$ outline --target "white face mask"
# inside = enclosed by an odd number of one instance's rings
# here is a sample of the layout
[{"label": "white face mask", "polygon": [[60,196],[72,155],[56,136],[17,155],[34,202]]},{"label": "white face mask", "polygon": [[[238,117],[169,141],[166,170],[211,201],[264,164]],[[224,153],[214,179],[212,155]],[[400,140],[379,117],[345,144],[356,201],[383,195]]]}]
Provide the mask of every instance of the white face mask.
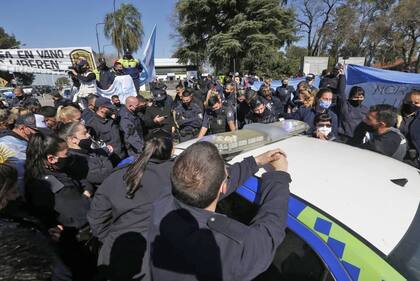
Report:
[{"label": "white face mask", "polygon": [[331,127],[323,126],[321,127],[319,127],[317,128],[318,132],[322,133],[324,136],[328,136],[331,133],[332,129]]}]

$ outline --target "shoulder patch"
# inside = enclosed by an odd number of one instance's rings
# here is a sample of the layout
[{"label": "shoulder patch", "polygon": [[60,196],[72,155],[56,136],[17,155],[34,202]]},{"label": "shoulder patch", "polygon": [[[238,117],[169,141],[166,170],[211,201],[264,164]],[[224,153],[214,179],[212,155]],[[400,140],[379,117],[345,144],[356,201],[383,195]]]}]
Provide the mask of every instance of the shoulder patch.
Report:
[{"label": "shoulder patch", "polygon": [[233,112],[229,110],[227,112],[227,117],[229,118],[233,117]]},{"label": "shoulder patch", "polygon": [[244,240],[244,235],[246,235],[247,226],[224,215],[219,214],[215,214],[207,220],[207,224],[209,228],[222,234],[226,236],[240,244],[242,244]]}]

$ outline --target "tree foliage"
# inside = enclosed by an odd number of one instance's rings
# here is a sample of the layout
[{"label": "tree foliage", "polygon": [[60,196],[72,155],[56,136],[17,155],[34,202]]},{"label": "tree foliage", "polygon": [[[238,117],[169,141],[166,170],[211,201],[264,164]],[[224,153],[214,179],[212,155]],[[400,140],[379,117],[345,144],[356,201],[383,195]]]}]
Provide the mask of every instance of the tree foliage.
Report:
[{"label": "tree foliage", "polygon": [[134,52],[138,50],[142,44],[144,33],[140,12],[131,4],[127,4],[123,3],[118,10],[113,13],[109,13],[105,16],[104,23],[104,33],[107,38],[112,40],[113,44],[120,54],[127,50],[131,52]]},{"label": "tree foliage", "polygon": [[[17,73],[11,74],[8,72],[0,71],[0,77],[8,81],[9,81],[14,78],[15,78],[18,84],[21,85],[31,85],[35,78],[34,74],[30,73]],[[17,40],[14,35],[10,35],[3,29],[5,28],[0,27],[0,49],[20,48],[20,41]]]},{"label": "tree foliage", "polygon": [[284,1],[272,0],[179,0],[176,5],[176,27],[180,40],[179,45],[174,55],[184,62],[191,62],[200,66],[208,60],[217,72],[240,71],[267,75],[277,72],[280,67],[281,56],[279,49],[295,40],[294,12],[290,9],[282,7]]}]

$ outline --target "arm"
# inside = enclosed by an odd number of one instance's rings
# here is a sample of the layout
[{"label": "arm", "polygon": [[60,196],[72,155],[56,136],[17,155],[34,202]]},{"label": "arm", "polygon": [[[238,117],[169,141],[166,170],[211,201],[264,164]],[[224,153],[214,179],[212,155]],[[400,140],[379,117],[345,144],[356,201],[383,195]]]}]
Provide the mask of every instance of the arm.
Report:
[{"label": "arm", "polygon": [[200,131],[197,137],[199,139],[205,136],[206,133],[208,129],[209,128],[201,127]]},{"label": "arm", "polygon": [[228,126],[230,130],[231,131],[235,131],[236,129],[236,127],[234,121],[228,121]]},{"label": "arm", "polygon": [[236,163],[228,167],[227,167],[229,178],[228,184],[227,191],[224,197],[232,193],[258,171],[259,169],[257,162],[255,158],[251,156],[244,159],[239,163]]},{"label": "arm", "polygon": [[245,268],[248,270],[237,270],[238,274],[237,280],[251,280],[267,269],[272,262],[276,251],[278,247],[285,237],[285,230],[287,223],[287,216],[289,193],[289,184],[291,180],[289,173],[279,171],[265,173],[262,177],[260,189],[261,193],[261,205],[255,217],[248,228],[246,237],[244,243],[242,254],[238,263],[238,267]]},{"label": "arm", "polygon": [[124,140],[125,144],[127,144],[131,146],[136,152],[142,150],[143,146],[143,139],[138,133],[133,124],[128,119],[124,118],[120,123],[120,127],[123,132]]},{"label": "arm", "polygon": [[94,236],[98,237],[99,240],[103,241],[107,235],[110,227],[112,223],[112,207],[111,203],[105,194],[102,193],[104,186],[101,186],[98,190],[93,199],[91,203],[91,207],[88,213],[87,218],[91,228]]},{"label": "arm", "polygon": [[96,80],[96,76],[95,73],[91,72],[92,73],[89,73],[86,77],[81,75],[82,74],[78,74],[77,76],[77,79],[84,82],[88,82],[94,80]]}]

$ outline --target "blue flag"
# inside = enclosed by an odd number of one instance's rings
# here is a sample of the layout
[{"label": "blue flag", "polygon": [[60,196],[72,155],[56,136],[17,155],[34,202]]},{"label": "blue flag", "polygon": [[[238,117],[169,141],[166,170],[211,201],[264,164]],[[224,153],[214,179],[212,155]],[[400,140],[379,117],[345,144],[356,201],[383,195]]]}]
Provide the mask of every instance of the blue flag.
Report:
[{"label": "blue flag", "polygon": [[142,57],[141,62],[143,69],[143,70],[140,76],[140,85],[143,85],[153,80],[156,75],[155,65],[154,60],[155,47],[156,35],[156,24],[153,29],[152,33],[148,40],[145,48],[143,54],[143,59]]}]

